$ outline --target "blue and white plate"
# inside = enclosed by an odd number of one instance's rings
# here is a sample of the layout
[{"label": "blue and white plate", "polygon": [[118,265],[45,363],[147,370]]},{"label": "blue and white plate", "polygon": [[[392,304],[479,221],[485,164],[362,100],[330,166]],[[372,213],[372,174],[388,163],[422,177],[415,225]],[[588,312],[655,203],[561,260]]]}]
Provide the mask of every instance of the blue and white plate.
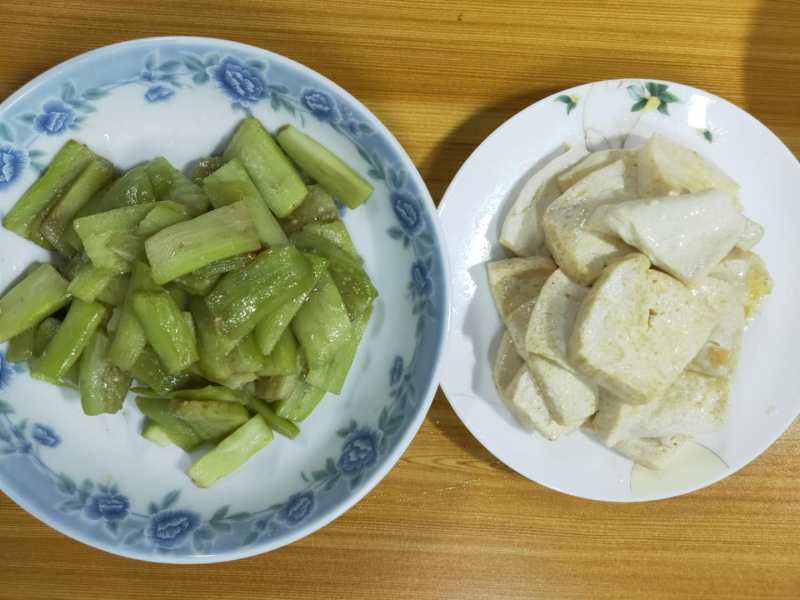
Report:
[{"label": "blue and white plate", "polygon": [[[342,215],[380,295],[365,337],[341,397],[328,396],[302,426],[302,433],[292,442],[280,436],[233,475],[207,490],[196,489],[183,473],[193,459],[176,448],[160,448],[140,438],[141,415],[130,400],[119,414],[88,418],[82,414],[77,393],[32,380],[23,366],[10,364],[0,355],[0,488],[18,504],[54,528],[81,541],[113,553],[151,561],[185,563],[231,560],[275,549],[315,531],[347,510],[381,480],[402,454],[421,424],[436,388],[436,373],[448,322],[448,280],[442,243],[430,195],[409,157],[379,120],[346,91],[308,68],[265,50],[227,41],[198,38],[156,38],[123,43],[93,51],[59,65],[29,83],[0,106],[0,208],[6,212],[68,138],[76,138],[124,169],[161,154],[181,169],[196,158],[218,152],[241,118],[253,114],[272,129],[291,122],[325,144],[372,181],[376,192],[366,205]],[[0,233],[0,287],[6,288],[32,260],[47,260],[47,253],[3,229]]]}]

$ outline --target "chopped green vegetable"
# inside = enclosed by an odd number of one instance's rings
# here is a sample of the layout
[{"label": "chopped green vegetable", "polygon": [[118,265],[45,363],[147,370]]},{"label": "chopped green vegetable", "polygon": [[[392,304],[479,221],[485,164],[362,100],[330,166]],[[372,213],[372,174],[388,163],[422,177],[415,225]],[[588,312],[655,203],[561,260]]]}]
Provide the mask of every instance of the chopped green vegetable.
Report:
[{"label": "chopped green vegetable", "polygon": [[124,302],[121,309],[116,331],[113,338],[109,354],[111,362],[123,370],[131,371],[147,342],[144,331],[135,314],[133,306],[133,297],[136,292],[143,291],[160,291],[161,289],[152,279],[149,267],[142,262],[134,263]]},{"label": "chopped green vegetable", "polygon": [[243,404],[247,403],[247,398],[238,391],[230,389],[224,386],[206,386],[202,388],[177,390],[171,393],[170,397],[174,399],[193,400],[210,400]]},{"label": "chopped green vegetable", "polygon": [[145,417],[145,421],[142,429],[141,436],[146,439],[156,444],[161,447],[166,447],[174,443],[173,442],[166,430],[148,417]]},{"label": "chopped green vegetable", "polygon": [[173,443],[188,452],[193,450],[202,444],[203,440],[185,423],[176,416],[170,408],[170,401],[158,398],[152,398],[137,396],[136,403],[142,413],[162,428]]},{"label": "chopped green vegetable", "polygon": [[300,431],[296,424],[289,420],[279,416],[264,402],[258,398],[250,397],[248,404],[249,408],[259,414],[269,426],[273,430],[290,439],[294,439],[298,435]]},{"label": "chopped green vegetable", "polygon": [[213,205],[217,208],[241,201],[245,202],[248,209],[255,229],[262,243],[269,246],[274,246],[288,243],[288,239],[239,160],[233,159],[204,180],[204,188]]},{"label": "chopped green vegetable", "polygon": [[314,276],[310,262],[292,246],[282,246],[262,252],[251,264],[241,270],[225,274],[205,300],[217,328],[223,333],[235,339],[240,339],[252,331],[259,321],[285,303],[313,286]]},{"label": "chopped green vegetable", "polygon": [[102,291],[106,288],[115,274],[109,270],[96,267],[90,262],[86,262],[81,266],[68,286],[67,291],[74,296],[86,302],[94,302]]},{"label": "chopped green vegetable", "polygon": [[278,143],[288,156],[304,170],[310,176],[351,209],[356,208],[368,199],[374,187],[343,161],[314,139],[292,126],[286,126],[277,135]]},{"label": "chopped green vegetable", "polygon": [[329,364],[322,368],[309,370],[306,376],[306,381],[314,386],[336,394],[340,394],[368,323],[371,312],[371,308],[365,314],[361,316],[352,323],[350,333],[347,340],[333,358]]},{"label": "chopped green vegetable", "polygon": [[122,305],[125,299],[130,278],[128,275],[113,275],[110,280],[97,296],[97,300],[112,306],[118,306]]},{"label": "chopped green vegetable", "polygon": [[272,402],[289,398],[302,380],[299,375],[289,375],[285,376],[278,376],[262,377],[256,381],[256,396],[267,401]]},{"label": "chopped green vegetable", "polygon": [[198,343],[199,365],[201,370],[207,378],[213,381],[220,382],[230,377],[233,373],[228,356],[235,346],[237,342],[221,334],[216,327],[205,303],[201,298],[192,298],[190,302],[190,309],[196,326]]},{"label": "chopped green vegetable", "polygon": [[189,371],[184,371],[175,375],[167,373],[156,353],[147,345],[139,354],[137,360],[130,370],[134,378],[159,394],[166,394],[176,389],[196,385],[199,379]]},{"label": "chopped green vegetable", "polygon": [[251,333],[241,339],[230,355],[230,364],[234,373],[256,373],[260,371],[263,365],[263,355],[261,354],[253,334]]},{"label": "chopped green vegetable", "polygon": [[33,183],[19,199],[14,206],[3,219],[3,226],[23,237],[30,237],[31,226],[37,217],[41,219],[49,208],[67,189],[82,172],[94,157],[93,153],[84,145],[70,139],[59,150],[42,176]]},{"label": "chopped green vegetable", "polygon": [[244,203],[237,203],[208,212],[191,220],[167,227],[147,240],[145,246],[147,257],[150,262],[155,282],[162,284],[203,267],[215,261],[260,249],[260,242],[252,226],[247,208]]},{"label": "chopped green vegetable", "polygon": [[307,418],[316,407],[325,395],[325,391],[301,381],[295,388],[289,398],[275,402],[275,411],[277,415],[295,422],[299,422]]},{"label": "chopped green vegetable", "polygon": [[0,342],[6,341],[25,330],[34,326],[46,317],[55,312],[69,301],[69,296],[67,292],[68,283],[50,264],[42,264],[31,271],[18,283],[0,298]]},{"label": "chopped green vegetable", "polygon": [[10,341],[5,357],[9,362],[14,363],[30,359],[34,356],[34,343],[36,331],[36,327],[31,327],[14,336]]},{"label": "chopped green vegetable", "polygon": [[287,375],[294,375],[300,373],[301,369],[301,363],[298,355],[297,342],[291,328],[287,328],[281,336],[278,342],[274,347],[271,353],[263,358],[261,369],[257,372],[262,376]]},{"label": "chopped green vegetable", "polygon": [[203,440],[214,440],[229,433],[233,430],[247,421],[249,417],[248,411],[242,404],[222,401],[208,400],[187,400],[177,399],[170,402],[169,408],[179,419],[185,423]]},{"label": "chopped green vegetable", "polygon": [[316,235],[327,240],[338,247],[360,263],[361,259],[358,254],[346,227],[342,221],[339,220],[326,223],[312,223],[304,227],[303,231]]},{"label": "chopped green vegetable", "polygon": [[222,156],[211,156],[209,157],[200,159],[196,162],[192,171],[191,180],[200,185],[204,179],[225,164],[225,161]]},{"label": "chopped green vegetable", "polygon": [[152,208],[140,222],[136,231],[137,235],[146,238],[158,232],[167,227],[190,219],[191,215],[188,209],[184,206],[175,202],[167,201],[161,201],[154,204]]},{"label": "chopped green vegetable", "polygon": [[67,241],[64,236],[77,212],[99,191],[113,179],[115,170],[111,162],[96,156],[89,164],[66,192],[54,204],[42,221],[40,228],[41,233],[56,250],[67,257],[71,255],[76,251]]},{"label": "chopped green vegetable", "polygon": [[61,326],[61,321],[53,317],[48,317],[41,322],[36,328],[34,340],[34,357],[40,357]]},{"label": "chopped green vegetable", "polygon": [[168,373],[177,374],[199,359],[198,356],[193,331],[185,319],[179,307],[168,293],[160,292],[136,292],[133,296],[133,310],[141,325],[148,343],[152,346]]},{"label": "chopped green vegetable", "polygon": [[221,478],[236,470],[254,454],[267,445],[273,439],[272,431],[260,415],[256,415],[223,440],[213,449],[196,461],[186,472],[198,487],[208,487]]},{"label": "chopped green vegetable", "polygon": [[128,171],[110,185],[104,193],[91,208],[95,214],[125,207],[153,203],[157,199],[144,166],[138,166]]},{"label": "chopped green vegetable", "polygon": [[110,363],[108,359],[109,340],[102,331],[96,331],[81,357],[79,373],[79,389],[83,411],[87,415],[96,415],[106,413],[115,413],[120,410],[131,384],[131,376]]},{"label": "chopped green vegetable", "polygon": [[285,217],[302,203],[308,191],[306,186],[292,164],[283,153],[272,137],[256,118],[247,118],[240,124],[224,153],[225,160],[239,159],[272,212],[279,217]]},{"label": "chopped green vegetable", "polygon": [[285,303],[285,304],[263,318],[256,326],[254,331],[257,343],[262,354],[266,356],[271,353],[280,338],[289,326],[291,321],[295,316],[308,297],[310,292],[303,292]]},{"label": "chopped green vegetable", "polygon": [[280,221],[284,231],[288,234],[301,230],[308,224],[329,222],[338,220],[339,216],[335,202],[332,196],[321,185],[310,185],[309,193],[301,205],[289,215]]},{"label": "chopped green vegetable", "polygon": [[145,167],[149,175],[158,200],[173,201],[185,206],[193,216],[201,214],[208,210],[210,205],[208,199],[201,187],[187,177],[183,173],[176,169],[162,156],[149,162]]},{"label": "chopped green vegetable", "polygon": [[79,218],[73,222],[73,226],[81,241],[87,255],[96,267],[104,268],[117,273],[126,273],[130,271],[132,261],[120,255],[119,250],[124,249],[131,231],[136,229],[139,223],[153,207],[148,204],[142,204],[122,207],[97,214]]},{"label": "chopped green vegetable", "polygon": [[81,354],[100,325],[106,313],[106,308],[100,303],[86,303],[79,299],[74,299],[63,322],[37,362],[33,366],[31,373],[34,377],[55,383],[60,382],[71,368],[76,364]]}]

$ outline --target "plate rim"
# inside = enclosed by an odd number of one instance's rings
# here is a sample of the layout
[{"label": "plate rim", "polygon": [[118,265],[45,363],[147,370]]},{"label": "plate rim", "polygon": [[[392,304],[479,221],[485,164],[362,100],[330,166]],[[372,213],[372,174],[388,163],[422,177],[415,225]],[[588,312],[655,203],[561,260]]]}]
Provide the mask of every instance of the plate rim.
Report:
[{"label": "plate rim", "polygon": [[364,484],[326,514],[320,515],[295,531],[281,537],[232,550],[208,554],[176,555],[153,552],[148,553],[104,543],[91,537],[67,521],[60,522],[27,503],[23,495],[15,490],[0,488],[17,506],[55,531],[87,546],[122,557],[159,564],[205,564],[233,561],[266,553],[289,545],[322,529],[351,509],[376,487],[396,465],[415,437],[428,413],[439,385],[440,374],[449,336],[451,317],[451,294],[450,263],[446,240],[430,190],[407,151],[381,120],[363,103],[332,79],[293,59],[268,49],[232,40],[207,36],[170,35],[135,38],[102,46],[81,53],[50,67],[17,89],[0,103],[0,112],[4,111],[51,77],[59,75],[61,70],[87,59],[125,48],[157,44],[205,43],[251,52],[288,65],[310,77],[319,79],[371,118],[378,131],[405,165],[420,192],[420,198],[436,236],[442,269],[442,319],[436,323],[441,332],[433,358],[434,363],[427,387],[420,395],[416,414],[383,463],[364,480]]},{"label": "plate rim", "polygon": [[[800,161],[777,135],[757,118],[734,103],[722,97],[692,85],[659,78],[643,77],[627,77],[585,82],[547,95],[523,108],[506,119],[484,138],[461,165],[447,187],[436,210],[447,240],[446,221],[444,217],[449,205],[448,200],[451,196],[457,181],[471,166],[470,164],[482,148],[495,138],[500,136],[519,119],[536,107],[562,95],[569,95],[592,86],[630,81],[649,81],[682,87],[704,95],[726,106],[745,118],[764,135],[776,142],[784,156],[794,162],[800,175]],[[540,486],[572,497],[595,502],[605,502],[613,504],[625,504],[657,502],[679,497],[707,488],[733,475],[764,454],[794,423],[800,416],[800,403],[795,407],[794,414],[782,429],[758,449],[756,453],[734,469],[729,467],[720,474],[699,485],[688,485],[653,497],[635,498],[606,498],[595,496],[581,495],[532,478],[522,473],[501,455],[495,444],[483,440],[466,421],[459,409],[458,400],[450,399],[458,394],[450,394],[443,375],[440,385],[447,400],[463,425],[478,442],[497,459],[518,475]],[[453,341],[453,330],[451,326],[448,333],[445,355]],[[535,164],[539,157],[532,157]],[[451,320],[453,310],[451,305]]]}]

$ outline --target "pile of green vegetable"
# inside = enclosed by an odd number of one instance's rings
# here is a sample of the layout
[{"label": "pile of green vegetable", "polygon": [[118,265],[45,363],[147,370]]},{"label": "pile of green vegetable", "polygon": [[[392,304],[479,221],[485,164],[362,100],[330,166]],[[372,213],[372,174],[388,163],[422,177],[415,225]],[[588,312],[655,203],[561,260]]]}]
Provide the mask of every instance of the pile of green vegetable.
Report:
[{"label": "pile of green vegetable", "polygon": [[0,342],[10,340],[7,357],[10,361],[30,360],[33,377],[78,389],[86,415],[118,412],[131,388],[146,419],[141,435],[161,445],[174,444],[189,452],[209,442],[216,446],[192,464],[187,474],[203,488],[237,468],[272,439],[272,429],[290,438],[327,392],[340,394],[377,295],[336,208],[334,197],[353,209],[371,195],[372,186],[318,142],[289,125],[272,137],[255,118],[242,121],[223,154],[199,160],[190,179],[161,157],[135,167],[120,176],[112,164],[75,140],[65,143],[46,170],[3,219],[4,227],[56,253],[54,264],[34,265],[0,300]]}]

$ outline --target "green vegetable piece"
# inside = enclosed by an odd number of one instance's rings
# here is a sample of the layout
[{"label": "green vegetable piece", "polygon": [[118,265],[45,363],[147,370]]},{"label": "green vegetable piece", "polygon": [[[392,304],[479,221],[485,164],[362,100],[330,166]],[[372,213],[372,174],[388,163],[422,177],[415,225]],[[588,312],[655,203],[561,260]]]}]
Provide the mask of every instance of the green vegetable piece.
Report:
[{"label": "green vegetable piece", "polygon": [[277,415],[295,422],[300,422],[307,418],[316,407],[325,395],[325,390],[320,389],[301,381],[294,390],[289,398],[276,402],[274,406]]},{"label": "green vegetable piece", "polygon": [[196,162],[191,175],[191,180],[198,184],[202,185],[203,180],[225,164],[225,161],[222,156],[211,156],[209,157],[200,159]]},{"label": "green vegetable piece", "polygon": [[[189,295],[187,291],[173,283],[170,283],[165,286],[166,291],[168,292],[180,309],[182,311],[187,311],[189,307]],[[191,327],[194,327],[193,322]]]},{"label": "green vegetable piece", "polygon": [[263,401],[257,398],[250,397],[248,404],[249,408],[260,415],[269,426],[273,430],[290,439],[294,439],[298,435],[300,431],[296,424],[289,420],[279,416]]},{"label": "green vegetable piece", "polygon": [[207,195],[216,208],[242,201],[246,204],[255,229],[261,242],[269,246],[274,246],[288,243],[288,239],[239,160],[233,159],[204,180],[203,185]]},{"label": "green vegetable piece", "polygon": [[191,215],[188,209],[184,206],[175,202],[167,201],[164,201],[155,203],[150,211],[139,223],[136,233],[144,239],[158,232],[167,227],[190,219]]},{"label": "green vegetable piece", "polygon": [[299,375],[288,375],[286,376],[272,376],[259,378],[256,382],[255,393],[257,397],[267,401],[272,402],[289,398],[302,380]]},{"label": "green vegetable piece", "polygon": [[173,443],[173,442],[166,430],[148,417],[145,417],[145,421],[142,429],[141,436],[146,439],[156,444],[161,447],[167,447]]},{"label": "green vegetable piece", "polygon": [[373,186],[338,157],[321,144],[309,136],[292,126],[287,126],[278,132],[277,137],[278,144],[295,163],[334,196],[351,209],[357,207],[367,200],[373,191]]},{"label": "green vegetable piece", "polygon": [[216,284],[220,277],[219,275],[205,276],[198,276],[196,272],[178,277],[172,281],[183,289],[189,294],[196,296],[206,296]]},{"label": "green vegetable piece", "polygon": [[262,366],[258,374],[262,376],[287,375],[294,375],[300,373],[301,369],[301,363],[298,354],[297,342],[291,328],[286,328],[270,354],[264,357],[262,362]]},{"label": "green vegetable piece", "polygon": [[335,202],[332,196],[321,185],[310,185],[309,193],[301,205],[287,217],[280,220],[283,229],[288,235],[302,229],[309,224],[330,222],[338,220],[339,216]]},{"label": "green vegetable piece", "polygon": [[328,269],[338,289],[347,308],[351,321],[356,319],[367,311],[371,306],[378,294],[362,265],[355,261],[351,256],[329,241],[319,236],[306,231],[301,231],[291,235],[291,241],[301,250],[319,255],[328,259]]},{"label": "green vegetable piece", "polygon": [[279,217],[285,217],[302,203],[308,191],[306,186],[294,167],[271,136],[257,119],[251,117],[244,120],[237,129],[224,153],[224,160],[229,161],[235,158],[239,159],[253,182],[272,212]]},{"label": "green vegetable piece", "polygon": [[295,296],[285,304],[262,319],[256,326],[254,330],[256,340],[262,354],[266,356],[270,354],[274,349],[280,338],[288,328],[292,320],[308,297],[310,293],[306,292]]},{"label": "green vegetable piece", "polygon": [[134,312],[133,303],[133,297],[136,292],[145,291],[153,291],[157,292],[161,290],[152,279],[149,267],[142,262],[134,263],[124,302],[121,309],[116,331],[113,338],[109,354],[111,362],[123,370],[128,371],[132,370],[147,342],[144,331]]},{"label": "green vegetable piece", "polygon": [[184,371],[173,375],[167,372],[156,354],[150,347],[146,346],[139,354],[137,359],[130,371],[134,378],[159,394],[167,394],[176,389],[196,385],[199,379],[189,371]]},{"label": "green vegetable piece", "polygon": [[31,225],[38,216],[41,220],[49,208],[67,189],[79,176],[94,157],[93,153],[84,145],[69,139],[53,158],[43,175],[32,184],[23,194],[4,218],[2,223],[4,227],[23,237],[30,237]]},{"label": "green vegetable piece", "polygon": [[256,415],[223,440],[213,449],[196,461],[186,472],[196,485],[200,487],[208,487],[221,478],[233,472],[245,463],[250,457],[268,444],[273,439],[272,431],[260,415]]},{"label": "green vegetable piece", "polygon": [[149,175],[158,200],[173,201],[185,206],[193,216],[200,215],[209,209],[210,205],[209,201],[201,187],[187,177],[180,171],[176,169],[162,156],[149,162],[145,167]]},{"label": "green vegetable piece", "polygon": [[112,306],[119,306],[123,304],[125,299],[130,278],[128,275],[113,275],[108,283],[96,297],[97,300]]},{"label": "green vegetable piece", "polygon": [[253,334],[251,333],[241,339],[237,345],[232,351],[229,357],[233,373],[257,373],[263,368],[263,355],[261,354]]},{"label": "green vegetable piece", "polygon": [[115,274],[109,270],[96,267],[90,262],[86,262],[80,267],[70,283],[67,289],[69,293],[85,302],[94,302],[98,296],[109,283]]},{"label": "green vegetable piece", "polygon": [[84,349],[90,341],[106,314],[106,308],[100,303],[87,303],[79,299],[74,299],[63,322],[37,362],[33,366],[31,373],[34,377],[54,383],[60,382],[71,368],[75,365]]},{"label": "green vegetable piece", "polygon": [[162,428],[173,443],[189,453],[203,443],[202,439],[185,423],[176,416],[171,409],[169,400],[139,396],[136,399],[136,403],[142,413],[151,420]]},{"label": "green vegetable piece", "polygon": [[202,388],[190,389],[183,389],[172,392],[169,396],[174,399],[191,400],[203,401],[206,400],[213,401],[230,402],[242,404],[247,404],[247,399],[241,392],[222,386],[206,386]]},{"label": "green vegetable piece", "polygon": [[130,231],[135,230],[139,223],[153,207],[148,204],[121,207],[97,214],[79,218],[73,222],[73,226],[81,241],[87,255],[96,267],[103,268],[119,274],[130,272],[132,259],[120,255],[120,251],[124,252],[131,236]]},{"label": "green vegetable piece", "polygon": [[103,332],[99,330],[95,333],[84,351],[80,361],[79,378],[79,388],[82,407],[85,414],[90,416],[106,413],[116,413],[122,406],[131,384],[131,376],[110,363],[108,359],[109,340]]},{"label": "green vegetable piece", "polygon": [[227,378],[218,382],[222,385],[229,388],[238,390],[242,388],[247,384],[257,379],[257,373],[235,373]]},{"label": "green vegetable piece", "polygon": [[340,294],[329,273],[324,273],[318,282],[315,289],[300,309],[292,322],[292,329],[302,349],[309,368],[314,369],[326,366],[346,341],[351,328],[347,310]]},{"label": "green vegetable piece", "polygon": [[190,303],[190,308],[197,332],[199,363],[200,369],[209,380],[220,382],[230,377],[233,373],[228,356],[235,346],[237,342],[221,334],[217,329],[205,303],[202,298],[191,298]]},{"label": "green vegetable piece", "polygon": [[41,322],[36,328],[34,340],[34,357],[39,357],[44,351],[57,332],[61,325],[61,321],[52,317],[48,317]]},{"label": "green vegetable piece", "polygon": [[187,400],[178,399],[170,401],[170,408],[177,417],[191,428],[202,440],[214,440],[229,433],[248,420],[250,415],[247,410],[242,404],[222,401],[206,400]]},{"label": "green vegetable piece", "polygon": [[40,230],[45,239],[62,255],[69,256],[75,253],[75,249],[64,239],[64,235],[79,210],[99,191],[113,179],[115,170],[110,162],[100,157],[96,157],[89,164],[65,193],[57,200],[41,223]]},{"label": "green vegetable piece", "polygon": [[31,327],[11,338],[5,357],[9,362],[14,363],[30,359],[34,356],[34,344],[36,331],[36,327]]},{"label": "green vegetable piece", "polygon": [[162,284],[198,269],[215,261],[259,249],[261,245],[251,223],[248,209],[244,203],[237,203],[214,210],[190,220],[166,228],[146,240],[145,248],[155,282]]},{"label": "green vegetable piece", "polygon": [[334,244],[360,263],[361,259],[358,254],[346,227],[342,221],[338,220],[326,223],[313,223],[304,227],[304,231],[325,239]]},{"label": "green vegetable piece", "polygon": [[157,200],[144,165],[140,165],[129,170],[110,185],[95,204],[91,208],[95,214],[102,213],[115,209],[153,203]]},{"label": "green vegetable piece", "polygon": [[309,370],[306,376],[306,381],[314,386],[336,394],[340,394],[355,357],[359,345],[367,326],[371,313],[371,309],[352,323],[350,334],[347,340],[333,358],[330,363],[323,368]]},{"label": "green vegetable piece", "polygon": [[176,374],[198,360],[195,338],[192,329],[185,319],[180,308],[168,293],[160,292],[136,292],[133,296],[133,309],[143,330],[148,343],[152,346],[168,373]]},{"label": "green vegetable piece", "polygon": [[253,330],[259,321],[291,299],[311,289],[314,281],[314,274],[310,262],[293,246],[282,246],[262,252],[251,264],[240,270],[226,274],[205,299],[211,315],[218,329],[224,334],[235,339],[240,339]]},{"label": "green vegetable piece", "polygon": [[218,275],[222,275],[228,272],[241,269],[252,263],[255,258],[256,254],[252,253],[248,253],[217,260],[195,271],[194,274],[203,277]]},{"label": "green vegetable piece", "polygon": [[68,302],[69,296],[67,292],[68,283],[50,264],[43,264],[34,269],[0,298],[0,342],[5,341],[34,326],[46,317],[55,312]]}]

